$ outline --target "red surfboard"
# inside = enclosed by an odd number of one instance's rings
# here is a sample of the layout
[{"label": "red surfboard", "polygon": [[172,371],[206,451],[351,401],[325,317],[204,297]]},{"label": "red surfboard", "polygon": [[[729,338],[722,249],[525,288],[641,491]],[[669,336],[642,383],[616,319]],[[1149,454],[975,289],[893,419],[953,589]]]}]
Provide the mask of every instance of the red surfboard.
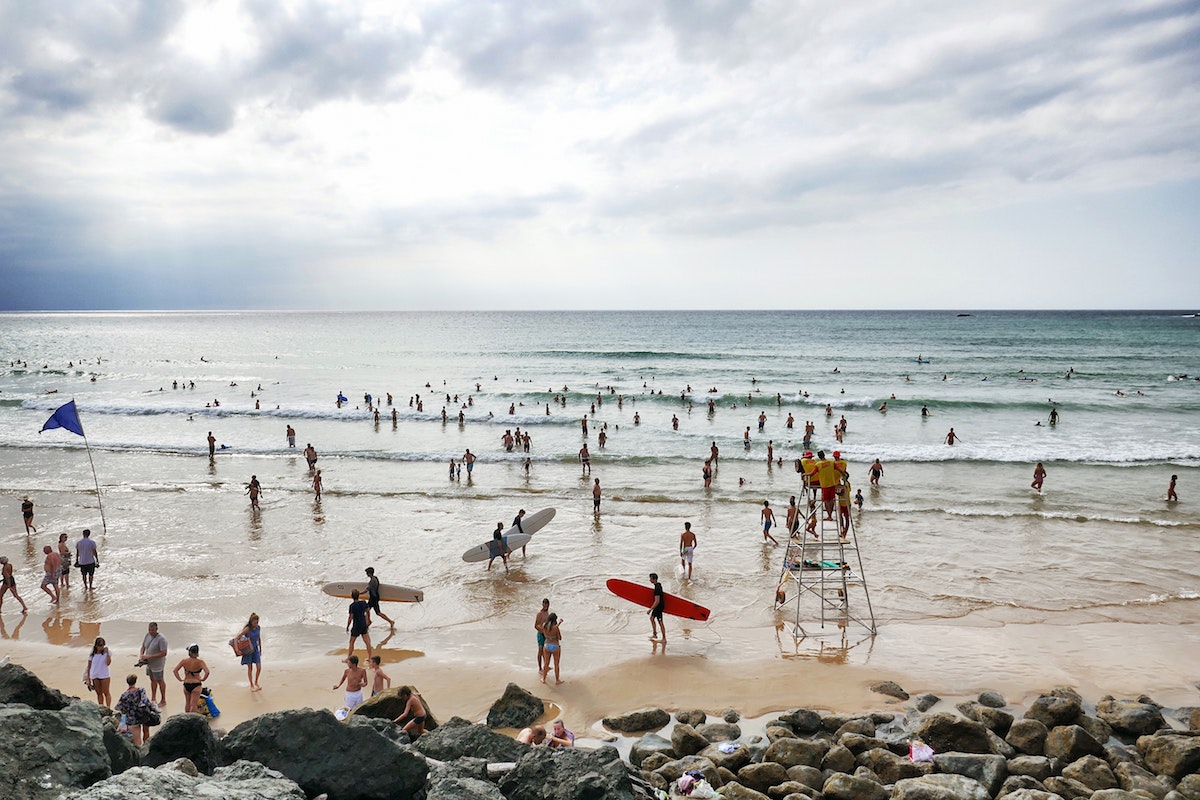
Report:
[{"label": "red surfboard", "polygon": [[[649,609],[654,603],[653,586],[638,584],[626,580],[613,578],[606,581],[606,586],[613,594]],[[663,613],[705,622],[710,616],[710,610],[683,598],[664,592]]]}]

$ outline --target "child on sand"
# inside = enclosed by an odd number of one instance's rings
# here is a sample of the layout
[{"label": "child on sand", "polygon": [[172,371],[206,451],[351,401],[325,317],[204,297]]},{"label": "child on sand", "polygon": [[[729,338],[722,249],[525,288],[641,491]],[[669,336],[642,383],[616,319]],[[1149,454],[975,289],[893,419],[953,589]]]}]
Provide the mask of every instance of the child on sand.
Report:
[{"label": "child on sand", "polygon": [[381,656],[375,655],[370,658],[371,669],[374,673],[372,688],[372,697],[378,694],[386,688],[391,688],[391,678],[381,669]]}]

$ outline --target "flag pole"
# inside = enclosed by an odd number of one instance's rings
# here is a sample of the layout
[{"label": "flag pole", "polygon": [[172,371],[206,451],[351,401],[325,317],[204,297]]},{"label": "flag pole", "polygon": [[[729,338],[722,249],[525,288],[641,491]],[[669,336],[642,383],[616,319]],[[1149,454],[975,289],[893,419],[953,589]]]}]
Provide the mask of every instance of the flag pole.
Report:
[{"label": "flag pole", "polygon": [[107,526],[102,501],[102,497],[92,455],[90,450],[90,446],[83,428],[82,422],[78,415],[75,398],[56,409],[44,425],[39,433],[55,428],[62,428],[83,438],[93,476],[98,505],[102,521],[103,532],[107,534]]},{"label": "flag pole", "polygon": [[[106,522],[98,479],[95,469],[93,460],[86,434],[83,437],[93,476],[98,505],[102,522],[103,533],[107,535],[107,529]],[[80,426],[82,428],[82,422]]]}]

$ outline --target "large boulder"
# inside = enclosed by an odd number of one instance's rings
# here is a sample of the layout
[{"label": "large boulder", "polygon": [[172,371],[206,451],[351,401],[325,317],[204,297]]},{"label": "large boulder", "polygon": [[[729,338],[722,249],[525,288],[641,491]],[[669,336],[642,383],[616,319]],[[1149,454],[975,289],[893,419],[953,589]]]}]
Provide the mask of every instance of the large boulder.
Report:
[{"label": "large boulder", "polygon": [[1140,737],[1137,742],[1139,750],[1144,753],[1146,766],[1158,775],[1165,775],[1177,781],[1181,780],[1184,776],[1200,771],[1200,736],[1176,734],[1160,734]]},{"label": "large boulder", "polygon": [[1044,755],[1046,740],[1049,730],[1045,724],[1037,720],[1031,719],[1014,720],[1004,740],[1021,753],[1029,755]]},{"label": "large boulder", "polygon": [[738,781],[742,785],[751,789],[765,794],[773,787],[787,781],[787,773],[783,766],[773,762],[767,761],[765,762],[748,764],[737,771]]},{"label": "large boulder", "polygon": [[1081,712],[1082,706],[1078,696],[1068,692],[1063,692],[1059,694],[1053,693],[1039,696],[1030,705],[1025,714],[1026,718],[1040,721],[1049,728],[1066,725],[1074,724]]},{"label": "large boulder", "polygon": [[484,725],[476,724],[459,717],[453,717],[434,731],[422,735],[414,745],[415,749],[426,756],[442,761],[452,761],[463,756],[483,757],[493,761],[515,762],[528,750],[528,746],[489,729]]},{"label": "large boulder", "polygon": [[1128,791],[1139,791],[1148,793],[1157,800],[1162,800],[1170,790],[1168,786],[1149,771],[1132,763],[1126,762],[1121,762],[1116,764],[1114,772],[1119,787]]},{"label": "large boulder", "polygon": [[1001,798],[1018,790],[1023,789],[1033,789],[1042,792],[1046,792],[1044,785],[1037,779],[1028,775],[1010,774],[995,797]]},{"label": "large boulder", "polygon": [[1159,707],[1155,705],[1131,700],[1122,700],[1107,698],[1098,703],[1096,709],[1098,717],[1106,722],[1115,730],[1125,735],[1138,736],[1152,734],[1167,726]]},{"label": "large boulder", "polygon": [[208,719],[198,714],[178,714],[167,718],[159,729],[148,741],[142,766],[153,767],[170,763],[179,758],[188,758],[200,773],[211,774],[223,762],[220,745],[209,724]]},{"label": "large boulder", "polygon": [[709,740],[697,732],[690,724],[678,723],[671,732],[671,747],[678,756],[692,755],[698,753],[710,744]]},{"label": "large boulder", "polygon": [[1116,788],[1118,784],[1116,777],[1108,763],[1103,759],[1093,755],[1087,755],[1068,764],[1062,771],[1062,777],[1076,780],[1094,790]]},{"label": "large boulder", "polygon": [[665,710],[655,707],[649,707],[623,714],[605,717],[602,722],[608,728],[622,732],[631,733],[659,730],[670,723],[670,716]]},{"label": "large boulder", "polygon": [[742,734],[741,728],[736,724],[722,721],[720,722],[704,723],[696,728],[696,732],[707,739],[709,742],[732,741],[739,739]]},{"label": "large boulder", "polygon": [[253,762],[240,761],[230,766],[217,768],[211,777],[203,775],[194,770],[138,767],[95,784],[88,789],[72,791],[62,796],[62,800],[179,800],[183,798],[220,798],[224,800],[305,800],[305,793],[296,783],[280,773]]},{"label": "large boulder", "polygon": [[969,719],[979,722],[1002,737],[1007,733],[1014,721],[1013,715],[1000,709],[977,702],[963,702],[956,707],[960,712]]},{"label": "large boulder", "polygon": [[1002,708],[1008,703],[1000,692],[993,690],[985,690],[978,696],[977,700],[980,704],[988,707],[997,709]]},{"label": "large boulder", "polygon": [[786,768],[796,765],[805,765],[815,767],[820,767],[831,746],[827,741],[819,739],[806,739],[787,738],[777,740],[770,745],[763,756],[764,760],[776,762]]},{"label": "large boulder", "polygon": [[943,773],[962,775],[978,781],[987,791],[989,795],[995,795],[1000,789],[1008,775],[1007,761],[1002,755],[952,753],[938,753],[934,755],[934,762],[938,770]]},{"label": "large boulder", "polygon": [[[351,712],[351,720],[355,717],[384,719],[390,721],[400,717],[406,707],[407,701],[399,697],[400,686],[386,689],[366,700]],[[440,723],[430,708],[427,699],[417,692],[426,716],[424,727],[426,732],[436,730]]]},{"label": "large boulder", "polygon": [[915,732],[917,737],[938,752],[991,753],[992,749],[988,735],[988,729],[980,723],[960,718],[948,713],[937,713],[925,718]]},{"label": "large boulder", "polygon": [[514,728],[521,729],[534,723],[545,714],[544,702],[535,695],[514,683],[510,682],[506,687],[504,694],[493,703],[487,714],[487,726],[493,728]]},{"label": "large boulder", "polygon": [[57,797],[64,789],[85,788],[112,775],[110,756],[104,744],[104,727],[98,706],[88,701],[68,705],[60,711],[37,710],[22,706],[0,707],[0,784],[8,800],[42,800]]},{"label": "large boulder", "polygon": [[504,800],[504,796],[495,784],[481,778],[462,774],[456,770],[438,767],[430,771],[426,800]]},{"label": "large boulder", "polygon": [[912,698],[915,709],[919,712],[924,713],[941,701],[941,698],[934,694],[930,693],[922,693]]},{"label": "large boulder", "polygon": [[796,765],[786,769],[789,781],[796,782],[815,790],[820,790],[824,783],[827,777],[820,769],[806,765]]},{"label": "large boulder", "polygon": [[70,704],[76,698],[70,698],[59,691],[46,686],[33,672],[15,663],[0,665],[0,705],[11,704],[24,704],[36,710],[58,711]]},{"label": "large boulder", "polygon": [[630,749],[629,762],[636,767],[640,767],[645,759],[652,754],[661,754],[673,759],[686,754],[676,752],[673,748],[672,742],[655,733],[647,733],[634,742]]},{"label": "large boulder", "polygon": [[1063,725],[1051,729],[1047,737],[1045,747],[1045,755],[1052,758],[1057,758],[1065,763],[1077,760],[1086,755],[1093,755],[1104,758],[1105,753],[1102,745],[1083,728],[1077,725]]},{"label": "large boulder", "polygon": [[570,748],[557,751],[542,747],[531,748],[518,760],[515,768],[500,780],[499,787],[506,800],[619,800],[635,798],[635,791],[629,770],[614,747],[602,747],[595,750]]},{"label": "large boulder", "polygon": [[850,773],[854,768],[857,762],[854,754],[847,748],[838,744],[829,748],[829,749],[821,763],[822,768],[834,772],[839,772]]},{"label": "large boulder", "polygon": [[779,720],[799,734],[816,733],[822,729],[822,719],[819,713],[810,709],[793,709],[779,716]]},{"label": "large boulder", "polygon": [[825,781],[821,790],[824,797],[830,800],[887,800],[890,792],[877,782],[839,772],[832,775]]},{"label": "large boulder", "polygon": [[914,778],[905,779],[895,784],[891,796],[891,800],[991,800],[987,790],[977,781],[965,776],[953,774],[935,774]]},{"label": "large boulder", "polygon": [[424,787],[428,771],[425,760],[410,750],[402,748],[368,727],[343,725],[330,711],[307,708],[265,714],[236,726],[221,743],[228,759],[256,761],[280,772],[297,782],[309,796],[325,793],[332,800],[384,800],[413,794]]},{"label": "large boulder", "polygon": [[132,737],[120,734],[117,730],[117,723],[108,718],[102,716],[101,725],[103,733],[103,741],[105,749],[109,757],[111,773],[115,775],[142,764],[142,750],[132,743]]},{"label": "large boulder", "polygon": [[1044,756],[1021,755],[1008,759],[1008,770],[1011,775],[1022,775],[1032,777],[1039,781],[1043,781],[1054,773],[1051,761]]}]

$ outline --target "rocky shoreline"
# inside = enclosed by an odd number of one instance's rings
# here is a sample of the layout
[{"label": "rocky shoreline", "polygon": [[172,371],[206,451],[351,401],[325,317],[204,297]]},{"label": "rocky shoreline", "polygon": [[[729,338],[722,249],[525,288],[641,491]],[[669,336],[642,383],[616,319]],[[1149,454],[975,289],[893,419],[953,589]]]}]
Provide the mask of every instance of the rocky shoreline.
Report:
[{"label": "rocky shoreline", "polygon": [[[433,727],[415,742],[389,720],[398,713],[394,692],[375,697],[342,723],[330,711],[305,709],[268,713],[221,732],[199,715],[173,714],[140,749],[119,733],[112,712],[91,702],[63,695],[17,664],[0,665],[0,782],[13,800],[155,800],[217,796],[237,800],[589,800],[676,796],[685,775],[704,778],[691,789],[694,795],[775,800],[1200,800],[1200,708],[1165,709],[1146,696],[1131,699],[1101,698],[1092,706],[1070,688],[1051,689],[1020,710],[992,691],[947,710],[933,694],[910,697],[895,683],[873,685],[886,709],[852,716],[796,708],[766,721],[761,733],[742,730],[736,710],[712,718],[704,712],[649,708],[605,718],[604,728],[633,737],[627,762],[613,746],[556,750],[525,745],[491,727],[522,727],[543,717],[547,708],[538,697],[510,683],[481,725],[456,717]],[[932,748],[928,761],[909,758],[914,741]]]}]

